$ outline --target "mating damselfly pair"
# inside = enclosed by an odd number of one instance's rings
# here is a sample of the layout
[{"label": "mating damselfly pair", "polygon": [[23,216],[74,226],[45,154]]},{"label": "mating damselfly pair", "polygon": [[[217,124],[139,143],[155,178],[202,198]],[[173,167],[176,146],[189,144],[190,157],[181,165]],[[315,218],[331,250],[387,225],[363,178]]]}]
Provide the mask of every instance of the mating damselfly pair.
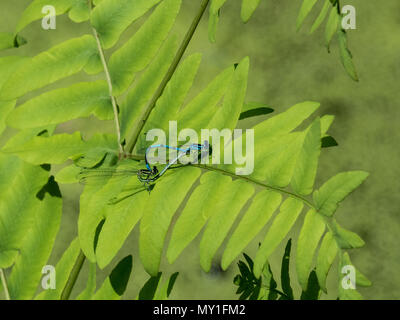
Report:
[{"label": "mating damselfly pair", "polygon": [[[85,183],[90,183],[91,181],[104,179],[109,177],[124,176],[126,177],[136,175],[139,181],[144,184],[145,188],[150,191],[150,186],[164,175],[166,171],[181,160],[184,156],[192,156],[192,162],[196,163],[201,159],[210,155],[212,151],[212,149],[207,140],[202,144],[192,144],[188,146],[178,147],[168,146],[170,145],[158,144],[152,145],[147,148],[144,155],[145,167],[138,169],[126,167],[122,169],[118,167],[113,167],[105,168],[101,165],[97,165],[91,168],[82,168],[78,176],[80,182]],[[175,151],[176,155],[166,163],[166,164],[160,171],[154,164],[152,167],[152,162],[149,158],[149,153],[157,149],[162,149]]]}]

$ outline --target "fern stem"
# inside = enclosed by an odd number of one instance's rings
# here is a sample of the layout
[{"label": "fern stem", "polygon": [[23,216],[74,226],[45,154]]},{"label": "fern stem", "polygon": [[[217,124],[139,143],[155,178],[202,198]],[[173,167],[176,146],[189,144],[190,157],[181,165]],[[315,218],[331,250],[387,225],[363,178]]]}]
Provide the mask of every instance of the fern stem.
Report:
[{"label": "fern stem", "polygon": [[5,274],[2,268],[0,268],[0,275],[1,281],[5,294],[5,299],[7,300],[11,300],[8,288],[7,281],[5,275]]},{"label": "fern stem", "polygon": [[[250,183],[266,188],[270,190],[278,192],[301,201],[309,207],[313,209],[317,210],[312,202],[305,198],[301,196],[289,191],[282,188],[276,187],[271,186],[267,184],[256,179],[250,178],[251,177],[237,175],[229,171],[220,168],[199,164],[189,164],[192,166],[201,168],[205,170],[218,172],[222,174],[227,175],[234,178],[243,180]],[[133,155],[132,158],[136,160],[143,160],[146,158],[142,155]]]},{"label": "fern stem", "polygon": [[[120,154],[123,154],[124,150],[121,141],[121,132],[120,128],[118,108],[117,105],[116,100],[113,94],[113,89],[112,82],[108,66],[105,57],[103,48],[101,44],[99,36],[96,29],[92,26],[92,30],[97,43],[98,50],[106,77],[106,79],[108,86],[109,90],[109,94],[111,101],[113,109],[115,126]],[[89,4],[91,8],[91,1],[89,1]]]},{"label": "fern stem", "polygon": [[85,256],[82,250],[80,250],[79,254],[71,272],[69,276],[66,284],[62,292],[60,300],[68,300],[71,294],[73,288],[75,284],[81,270],[84,262],[85,260]]},{"label": "fern stem", "polygon": [[131,154],[135,146],[142,130],[151,112],[154,108],[158,99],[161,97],[165,88],[175,72],[194,34],[205,11],[208,5],[209,0],[203,0],[197,13],[180,46],[168,71],[164,77],[160,85],[157,90],[154,94],[147,107],[142,114],[137,126],[133,130],[131,138],[128,145],[128,150]]},{"label": "fern stem", "polygon": [[311,208],[316,209],[315,207],[310,201],[303,197],[287,190],[281,188],[275,187],[268,185],[265,183],[255,179],[245,176],[240,176],[233,173],[216,167],[206,166],[207,165],[192,164],[192,166],[194,166],[210,171],[214,171],[219,172],[226,175],[249,182],[256,185],[266,188],[270,190],[278,192],[301,201]]}]

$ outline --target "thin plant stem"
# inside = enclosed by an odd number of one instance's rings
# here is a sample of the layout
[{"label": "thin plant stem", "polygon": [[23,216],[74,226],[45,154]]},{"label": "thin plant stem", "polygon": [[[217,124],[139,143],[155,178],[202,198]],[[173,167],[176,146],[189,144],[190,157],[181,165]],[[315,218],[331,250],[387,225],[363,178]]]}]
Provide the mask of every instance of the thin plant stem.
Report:
[{"label": "thin plant stem", "polygon": [[[113,94],[113,89],[112,82],[108,66],[105,57],[103,48],[101,44],[99,36],[96,29],[92,26],[92,30],[97,43],[98,50],[106,77],[107,85],[108,83],[109,94],[111,101],[113,109],[114,116],[115,128],[117,136],[118,145],[120,154],[122,155],[124,151],[123,148],[121,141],[121,132],[120,128],[118,108],[117,105],[116,100]],[[91,9],[91,1],[89,1],[89,5]]]},{"label": "thin plant stem", "polygon": [[142,130],[145,125],[148,118],[155,106],[157,101],[161,96],[165,88],[175,72],[195,32],[204,13],[209,3],[209,0],[203,0],[197,13],[180,46],[168,71],[164,77],[160,85],[154,94],[147,107],[141,115],[138,124],[134,128],[127,149],[131,154],[135,146]]},{"label": "thin plant stem", "polygon": [[315,209],[315,207],[310,201],[305,198],[287,190],[281,188],[275,187],[268,185],[265,183],[255,179],[246,176],[242,176],[236,175],[234,173],[224,170],[220,168],[214,167],[198,164],[192,164],[192,166],[194,166],[210,171],[215,171],[230,176],[234,178],[240,179],[251,183],[277,192],[282,193],[292,198],[294,198],[301,201],[307,205],[309,207]]},{"label": "thin plant stem", "polygon": [[60,300],[68,300],[71,294],[73,288],[76,282],[83,265],[85,260],[85,256],[82,250],[80,250],[77,260],[76,260],[72,270],[70,274],[66,284],[62,292]]},{"label": "thin plant stem", "polygon": [[[309,207],[316,210],[316,209],[313,203],[307,199],[290,191],[286,190],[282,188],[271,186],[263,182],[250,177],[245,176],[237,175],[229,171],[216,167],[206,165],[202,164],[190,164],[191,166],[198,167],[205,170],[218,172],[222,174],[230,176],[234,178],[242,180],[268,189],[274,191],[281,193],[301,201]],[[146,158],[142,155],[134,155],[131,157],[137,160],[143,160]]]},{"label": "thin plant stem", "polygon": [[5,299],[7,300],[11,300],[8,288],[7,281],[5,275],[5,274],[2,268],[0,268],[0,275],[1,281],[5,294]]}]

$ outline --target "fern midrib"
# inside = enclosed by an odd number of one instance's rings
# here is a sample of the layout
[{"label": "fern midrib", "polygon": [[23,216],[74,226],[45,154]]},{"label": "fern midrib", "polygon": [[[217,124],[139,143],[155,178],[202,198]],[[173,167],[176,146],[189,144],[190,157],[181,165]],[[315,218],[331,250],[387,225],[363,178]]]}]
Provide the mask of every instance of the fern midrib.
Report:
[{"label": "fern midrib", "polygon": [[301,201],[309,207],[316,210],[316,208],[313,203],[312,203],[307,199],[303,197],[288,190],[282,188],[271,186],[267,184],[256,179],[251,178],[246,176],[240,176],[235,174],[231,172],[220,168],[203,165],[196,164],[192,164],[190,165],[195,166],[209,171],[213,171],[221,173],[237,179],[241,179],[242,180],[268,189],[274,191],[281,193],[293,198],[297,199]]},{"label": "fern midrib", "polygon": [[131,138],[128,143],[128,147],[127,149],[129,153],[132,153],[139,138],[140,134],[146,123],[159,98],[161,97],[168,83],[171,79],[175,72],[195,32],[206,9],[210,1],[211,0],[203,0],[198,11],[177,52],[171,65],[162,81],[160,85],[154,94],[148,105],[141,115],[137,125],[133,129],[132,133]]},{"label": "fern midrib", "polygon": [[[107,63],[105,57],[103,48],[98,34],[96,29],[91,25],[92,31],[97,44],[98,50],[105,74],[109,90],[109,94],[113,109],[115,128],[117,136],[118,145],[120,154],[123,154],[124,150],[121,141],[121,132],[120,128],[118,108],[117,106],[116,99],[113,94],[113,90],[112,81]],[[92,1],[90,0],[88,2],[90,11],[92,11]]]},{"label": "fern midrib", "polygon": [[[188,165],[201,168],[210,171],[218,172],[222,174],[227,175],[236,179],[238,179],[266,188],[270,190],[278,192],[301,201],[309,207],[317,211],[317,209],[313,203],[307,199],[297,194],[285,189],[277,187],[272,186],[258,180],[250,177],[237,175],[229,171],[219,168],[205,165],[197,164],[190,164]],[[145,160],[145,157],[142,155],[131,155],[130,158],[141,161],[141,160]]]}]

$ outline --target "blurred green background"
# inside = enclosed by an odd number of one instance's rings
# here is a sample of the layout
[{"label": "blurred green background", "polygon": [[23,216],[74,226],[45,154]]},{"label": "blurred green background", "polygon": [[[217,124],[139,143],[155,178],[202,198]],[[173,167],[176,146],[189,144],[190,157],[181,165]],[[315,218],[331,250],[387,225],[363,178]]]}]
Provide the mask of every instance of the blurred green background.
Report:
[{"label": "blurred green background", "polygon": [[[308,19],[301,31],[296,34],[296,17],[301,4],[301,0],[263,0],[252,19],[245,25],[240,20],[240,0],[230,0],[222,10],[216,45],[208,42],[206,18],[201,22],[187,53],[203,52],[203,60],[191,97],[202,88],[221,70],[249,55],[251,63],[247,100],[265,102],[279,113],[298,102],[312,100],[321,102],[320,114],[331,114],[337,116],[330,132],[339,143],[339,147],[325,149],[321,155],[317,186],[338,172],[361,169],[371,173],[369,179],[343,203],[337,213],[338,220],[345,227],[358,233],[366,241],[366,247],[350,252],[353,263],[374,283],[371,288],[359,288],[366,299],[400,299],[400,247],[397,243],[397,237],[400,233],[400,216],[397,192],[400,192],[399,168],[400,152],[396,143],[400,137],[398,127],[400,112],[398,104],[400,97],[399,83],[400,75],[400,2],[396,0],[387,0],[379,2],[356,0],[341,2],[354,5],[357,11],[357,30],[348,31],[349,43],[360,79],[359,83],[352,81],[346,74],[340,62],[336,42],[329,55],[324,45],[323,28],[312,35],[307,35],[313,19]],[[231,282],[238,269],[234,263],[225,273],[221,271],[217,263],[208,275],[199,268],[198,249],[195,241],[173,265],[163,262],[162,269],[167,275],[175,271],[181,272],[171,298],[180,299],[235,299],[235,287]],[[32,24],[21,33],[29,41],[27,45],[18,49],[3,51],[0,55],[34,55],[69,38],[91,32],[87,23],[75,24],[64,15],[57,18],[57,30],[44,31],[38,21]],[[61,187],[64,198],[64,212],[60,231],[50,263],[55,264],[76,234],[81,186],[67,185]],[[99,285],[118,260],[128,254],[133,253],[134,260],[133,272],[125,299],[135,298],[139,289],[147,278],[138,258],[137,231],[136,227],[112,265],[99,272],[98,279]],[[22,11],[29,4],[29,0],[2,0],[0,4],[0,30],[12,32]],[[201,0],[185,0],[174,32],[183,36]],[[86,137],[98,129],[99,122],[94,119],[84,119],[69,122],[57,128],[58,132],[80,129]],[[82,73],[58,82],[49,88],[62,87],[89,77]],[[271,258],[273,271],[278,275],[284,242]],[[72,295],[79,293],[85,287],[87,268],[86,264]],[[138,27],[140,20],[123,34],[121,40],[127,39]],[[256,251],[258,237],[245,251],[251,255]],[[4,142],[14,132],[9,129],[0,141]],[[105,131],[112,132],[112,122],[102,126]],[[336,292],[332,289],[326,298],[334,298]],[[335,286],[332,275],[329,279],[331,288]],[[254,123],[246,122],[240,126],[247,127]],[[252,121],[262,121],[265,116]],[[318,15],[317,9],[312,16]]]}]

